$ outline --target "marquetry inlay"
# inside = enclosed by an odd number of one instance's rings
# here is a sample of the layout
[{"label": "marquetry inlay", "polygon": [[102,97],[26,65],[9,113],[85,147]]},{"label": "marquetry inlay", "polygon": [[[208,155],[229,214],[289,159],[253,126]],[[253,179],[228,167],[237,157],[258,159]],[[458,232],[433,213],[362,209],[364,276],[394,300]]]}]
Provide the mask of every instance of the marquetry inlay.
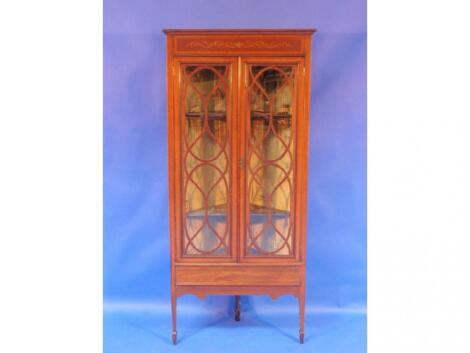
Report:
[{"label": "marquetry inlay", "polygon": [[198,48],[211,49],[215,48],[220,49],[224,48],[227,49],[250,49],[254,48],[263,49],[288,48],[292,47],[293,43],[286,41],[270,41],[256,40],[234,41],[230,41],[228,40],[224,41],[220,40],[208,41],[199,41],[195,40],[197,41],[192,41],[187,44],[187,48]]},{"label": "marquetry inlay", "polygon": [[259,52],[283,52],[302,53],[302,43],[299,38],[287,37],[282,38],[276,37],[261,38],[257,37],[238,36],[210,38],[204,37],[191,37],[181,37],[176,39],[176,50],[181,53],[198,52],[234,52],[238,53]]}]

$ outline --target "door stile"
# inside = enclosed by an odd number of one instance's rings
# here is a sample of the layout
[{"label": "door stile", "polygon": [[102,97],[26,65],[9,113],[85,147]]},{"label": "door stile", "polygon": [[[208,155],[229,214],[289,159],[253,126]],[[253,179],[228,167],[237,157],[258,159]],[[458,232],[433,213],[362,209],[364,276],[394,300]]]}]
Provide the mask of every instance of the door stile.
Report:
[{"label": "door stile", "polygon": [[[298,64],[297,69],[298,73],[296,85],[296,96],[297,98],[296,105],[297,118],[294,123],[295,129],[294,151],[295,159],[295,176],[294,180],[295,184],[294,191],[295,196],[294,197],[294,212],[295,250],[295,255],[298,260],[302,262],[302,251],[304,251],[304,235],[302,231],[302,218],[306,218],[306,214],[302,210],[302,200],[306,193],[306,185],[304,184],[304,180],[306,160],[308,153],[308,148],[304,141],[306,132],[308,132],[308,124],[305,126],[306,115],[304,109],[304,96],[305,67],[303,62]],[[297,148],[297,146],[304,146],[304,148]]]},{"label": "door stile", "polygon": [[238,231],[239,245],[238,251],[239,257],[239,262],[243,262],[245,257],[246,232],[247,216],[246,187],[246,144],[247,128],[248,126],[246,122],[247,106],[247,76],[246,65],[242,57],[239,57],[239,115],[238,113],[239,126],[238,135],[239,139],[238,143],[239,157],[238,155],[240,168],[239,173],[239,203],[238,207],[239,213],[239,233]]},{"label": "door stile", "polygon": [[174,181],[174,195],[173,195],[175,212],[174,216],[175,228],[174,238],[175,248],[175,258],[176,262],[180,261],[182,252],[182,241],[181,237],[182,233],[182,204],[181,197],[182,199],[181,183],[181,162],[182,158],[181,147],[182,140],[181,137],[181,119],[180,106],[182,101],[181,78],[181,73],[180,64],[175,58],[172,63],[172,70],[174,86],[173,101],[174,99],[174,115],[172,115],[174,132],[174,144],[173,142],[174,152],[173,158],[174,162],[173,165],[174,171],[173,175]]},{"label": "door stile", "polygon": [[230,192],[231,206],[230,210],[231,228],[231,254],[232,258],[235,262],[239,262],[239,231],[240,227],[239,222],[238,201],[239,187],[239,171],[240,167],[238,162],[239,158],[238,145],[239,145],[238,138],[239,110],[239,61],[236,57],[232,57],[231,71],[230,94],[232,103],[231,108],[231,140],[230,152],[231,166],[231,188]]}]

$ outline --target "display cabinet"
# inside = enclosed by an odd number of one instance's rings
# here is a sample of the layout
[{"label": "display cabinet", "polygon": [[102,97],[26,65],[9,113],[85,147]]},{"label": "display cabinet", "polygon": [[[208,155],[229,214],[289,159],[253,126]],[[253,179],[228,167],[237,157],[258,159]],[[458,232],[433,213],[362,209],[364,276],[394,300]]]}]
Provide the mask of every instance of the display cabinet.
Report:
[{"label": "display cabinet", "polygon": [[203,298],[207,295],[235,295],[235,320],[240,320],[240,295],[268,295],[274,298],[283,295],[293,295],[299,299],[299,339],[302,344],[304,335],[307,168],[309,124],[311,41],[313,29],[274,30],[178,30],[164,30],[167,36],[167,73],[171,268],[171,302],[173,326],[172,339],[177,342],[176,314],[178,297],[189,293]]}]

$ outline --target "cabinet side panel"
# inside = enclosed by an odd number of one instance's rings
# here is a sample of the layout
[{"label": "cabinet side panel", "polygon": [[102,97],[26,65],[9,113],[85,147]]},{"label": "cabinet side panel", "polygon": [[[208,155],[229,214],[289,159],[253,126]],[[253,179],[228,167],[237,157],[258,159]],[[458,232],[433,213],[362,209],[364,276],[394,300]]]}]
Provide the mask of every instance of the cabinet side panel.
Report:
[{"label": "cabinet side panel", "polygon": [[306,262],[307,236],[307,207],[308,185],[308,159],[310,128],[310,113],[311,91],[311,54],[312,36],[308,35],[305,39],[304,43],[306,56],[304,66],[304,73],[302,83],[302,97],[301,102],[302,116],[301,125],[299,129],[299,137],[301,138],[303,147],[299,152],[300,167],[301,173],[301,179],[299,179],[299,186],[300,190],[297,192],[300,202],[298,206],[299,212],[299,225],[300,255],[301,259],[304,263]]},{"label": "cabinet side panel", "polygon": [[174,267],[176,246],[175,247],[176,223],[175,199],[174,197],[175,193],[174,170],[175,169],[174,162],[175,150],[174,146],[175,140],[174,132],[175,130],[173,122],[174,122],[174,77],[172,68],[173,66],[173,36],[167,36],[167,55],[166,59],[167,69],[167,117],[167,127],[168,131],[167,135],[168,141],[168,168],[169,206],[169,226],[171,261],[171,288],[172,296],[174,295],[175,277],[175,271]]}]

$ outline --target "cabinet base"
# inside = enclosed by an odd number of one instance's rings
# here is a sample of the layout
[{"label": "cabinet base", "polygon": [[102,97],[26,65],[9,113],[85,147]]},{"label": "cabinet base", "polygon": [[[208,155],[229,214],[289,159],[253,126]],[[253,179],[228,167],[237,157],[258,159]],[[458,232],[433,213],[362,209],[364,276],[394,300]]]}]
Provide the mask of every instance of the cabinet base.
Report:
[{"label": "cabinet base", "polygon": [[176,298],[185,295],[194,295],[201,299],[205,299],[209,295],[231,295],[235,296],[246,295],[267,295],[274,299],[284,295],[291,295],[298,298],[303,295],[303,291],[300,286],[213,286],[177,285],[175,289]]},{"label": "cabinet base", "polygon": [[[240,321],[241,308],[240,307],[240,295],[268,295],[274,299],[283,295],[293,295],[299,299],[299,324],[300,328],[299,333],[299,342],[304,344],[304,312],[305,308],[304,303],[304,288],[299,286],[291,286],[287,287],[277,286],[266,287],[266,286],[259,287],[249,286],[245,287],[219,286],[176,286],[171,299],[175,301],[172,307],[173,327],[176,328],[176,298],[183,295],[191,294],[203,299],[208,295],[235,295],[235,304],[234,317],[235,321]],[[173,344],[177,344],[177,333],[176,329],[172,331],[172,336]]]}]

